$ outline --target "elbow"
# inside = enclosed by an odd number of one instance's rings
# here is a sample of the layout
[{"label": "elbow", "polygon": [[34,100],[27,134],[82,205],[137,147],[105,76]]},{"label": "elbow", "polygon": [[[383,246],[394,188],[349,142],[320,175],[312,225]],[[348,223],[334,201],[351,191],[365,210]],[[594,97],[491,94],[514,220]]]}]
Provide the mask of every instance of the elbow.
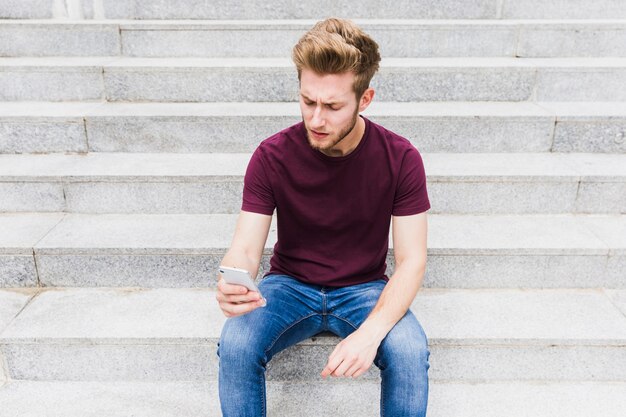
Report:
[{"label": "elbow", "polygon": [[427,250],[424,248],[408,251],[398,251],[394,252],[394,256],[395,262],[396,267],[403,265],[409,266],[411,268],[425,270],[427,261]]},{"label": "elbow", "polygon": [[416,275],[421,276],[425,273],[426,267],[426,256],[422,257],[410,257],[398,260],[396,260],[396,269],[402,268],[404,270],[408,270],[412,271],[412,275]]}]

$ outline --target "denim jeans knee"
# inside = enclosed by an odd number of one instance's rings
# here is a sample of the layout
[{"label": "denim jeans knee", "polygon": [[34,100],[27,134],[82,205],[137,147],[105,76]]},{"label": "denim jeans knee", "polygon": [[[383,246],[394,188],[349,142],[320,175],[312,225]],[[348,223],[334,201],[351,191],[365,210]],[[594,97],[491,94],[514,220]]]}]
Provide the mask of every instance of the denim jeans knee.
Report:
[{"label": "denim jeans knee", "polygon": [[428,375],[430,353],[426,336],[421,326],[410,309],[405,315],[392,329],[381,343],[377,357],[380,365],[382,382],[381,389],[381,416],[413,416],[422,417],[426,415],[429,388]]},{"label": "denim jeans knee", "polygon": [[411,310],[408,310],[404,317],[396,324],[383,340],[380,348],[383,358],[383,363],[386,367],[392,365],[397,362],[398,366],[402,366],[408,363],[423,365],[429,368],[428,358],[430,354],[427,337],[421,325],[417,320]]}]

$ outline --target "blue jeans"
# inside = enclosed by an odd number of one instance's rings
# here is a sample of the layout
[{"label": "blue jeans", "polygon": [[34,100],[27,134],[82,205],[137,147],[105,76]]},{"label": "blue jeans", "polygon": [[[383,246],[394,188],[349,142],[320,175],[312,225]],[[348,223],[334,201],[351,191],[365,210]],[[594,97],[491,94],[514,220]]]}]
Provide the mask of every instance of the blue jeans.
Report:
[{"label": "blue jeans", "polygon": [[[290,276],[272,274],[259,281],[259,289],[267,301],[267,306],[258,308],[246,314],[226,319],[217,348],[217,355],[219,359],[219,395],[223,417],[266,417],[266,396],[265,375],[266,365],[274,355],[290,346],[324,331],[329,331],[342,338],[346,337],[362,324],[374,307],[387,282],[383,278],[366,283],[338,288],[303,283]],[[380,369],[381,381],[380,416],[406,417],[421,417],[426,415],[428,392],[429,349],[426,334],[412,312],[408,310],[381,342],[373,363]],[[320,363],[320,372],[325,364]]]}]

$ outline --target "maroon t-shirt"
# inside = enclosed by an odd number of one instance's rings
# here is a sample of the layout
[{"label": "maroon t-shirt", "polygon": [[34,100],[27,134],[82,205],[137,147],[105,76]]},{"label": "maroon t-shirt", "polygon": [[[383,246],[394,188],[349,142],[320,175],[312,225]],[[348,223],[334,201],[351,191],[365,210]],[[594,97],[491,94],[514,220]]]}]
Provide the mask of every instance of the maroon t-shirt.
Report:
[{"label": "maroon t-shirt", "polygon": [[253,154],[245,173],[242,210],[270,215],[277,209],[277,242],[270,262],[271,270],[265,274],[285,274],[307,283],[336,287],[358,284],[382,278],[389,279],[385,273],[391,217],[418,214],[430,208],[422,159],[419,152],[408,140],[361,116],[365,122],[364,136],[352,152],[344,156],[332,157],[310,147],[306,135],[304,124],[300,122],[262,141]]}]

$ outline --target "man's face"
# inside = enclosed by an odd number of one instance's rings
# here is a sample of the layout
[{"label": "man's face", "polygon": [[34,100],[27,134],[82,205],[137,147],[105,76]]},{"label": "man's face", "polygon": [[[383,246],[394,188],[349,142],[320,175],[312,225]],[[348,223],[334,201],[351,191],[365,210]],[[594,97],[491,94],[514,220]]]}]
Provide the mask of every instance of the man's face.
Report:
[{"label": "man's face", "polygon": [[330,154],[330,149],[343,147],[339,143],[347,137],[349,143],[354,140],[350,134],[356,126],[359,108],[352,86],[354,81],[354,74],[350,72],[338,74],[328,74],[320,75],[309,69],[303,69],[301,73],[300,86],[300,95],[299,99],[302,116],[307,132],[308,141],[312,148]]}]

